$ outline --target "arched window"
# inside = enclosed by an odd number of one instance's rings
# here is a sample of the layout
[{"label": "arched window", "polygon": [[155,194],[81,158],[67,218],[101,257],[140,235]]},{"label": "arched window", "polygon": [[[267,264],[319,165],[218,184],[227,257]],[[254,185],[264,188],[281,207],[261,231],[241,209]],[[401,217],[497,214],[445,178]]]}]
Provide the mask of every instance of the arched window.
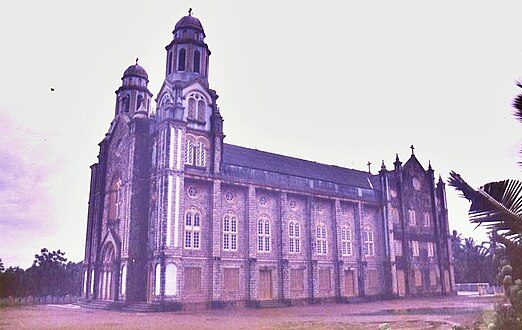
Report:
[{"label": "arched window", "polygon": [[426,227],[430,227],[431,225],[431,217],[429,212],[424,212],[424,226]]},{"label": "arched window", "polygon": [[195,165],[197,166],[204,167],[205,165],[205,157],[206,151],[205,146],[203,142],[199,141],[196,145],[195,150]]},{"label": "arched window", "polygon": [[184,247],[187,249],[200,249],[200,243],[201,221],[201,214],[195,207],[191,207],[187,212],[185,216],[185,242]]},{"label": "arched window", "polygon": [[165,276],[165,295],[170,296],[176,295],[177,291],[177,267],[176,265],[172,263],[168,263],[166,267]]},{"label": "arched window", "polygon": [[233,211],[228,211],[223,220],[223,249],[227,251],[237,251],[237,239],[238,227],[237,229],[238,223],[237,216]]},{"label": "arched window", "polygon": [[411,241],[412,255],[412,256],[417,257],[419,257],[420,253],[419,246],[419,241],[413,240]]},{"label": "arched window", "polygon": [[260,219],[258,221],[258,251],[261,252],[269,252],[270,250],[270,223],[269,219],[266,215],[262,215]]},{"label": "arched window", "polygon": [[190,97],[188,101],[188,115],[187,113],[188,119],[196,119],[196,102],[195,98]]},{"label": "arched window", "polygon": [[167,74],[171,74],[172,64],[172,53],[170,50],[167,55]]},{"label": "arched window", "polygon": [[366,227],[363,231],[363,254],[366,256],[373,256],[375,255],[374,244],[374,236],[373,231],[371,227]]},{"label": "arched window", "polygon": [[156,295],[160,295],[161,274],[161,267],[159,263],[157,263],[155,269],[155,287],[154,294]]},{"label": "arched window", "polygon": [[428,242],[427,245],[427,256],[430,257],[434,257],[434,243],[432,242]]},{"label": "arched window", "polygon": [[194,143],[191,139],[187,139],[186,141],[185,160],[185,164],[192,165],[194,165]]},{"label": "arched window", "polygon": [[136,105],[136,110],[138,110],[142,104],[143,100],[143,96],[142,95],[138,95]]},{"label": "arched window", "polygon": [[350,227],[346,224],[342,226],[341,231],[341,251],[343,256],[351,256],[352,254],[352,233]]},{"label": "arched window", "polygon": [[91,270],[90,285],[90,293],[91,295],[94,294],[94,278],[95,274],[94,269]]},{"label": "arched window", "polygon": [[119,173],[118,175],[114,175],[110,186],[109,195],[107,220],[110,221],[117,219],[119,211],[119,205],[121,181]]},{"label": "arched window", "polygon": [[393,223],[398,224],[399,222],[399,216],[398,209],[392,207],[390,211],[391,216],[392,220]]},{"label": "arched window", "polygon": [[186,141],[185,158],[185,165],[191,165],[199,167],[206,167],[206,158],[207,144],[206,140],[200,137],[195,142],[194,139],[189,137]]},{"label": "arched window", "polygon": [[292,253],[300,253],[300,226],[299,222],[295,219],[294,219],[289,222],[288,231],[289,229],[289,252]]},{"label": "arched window", "polygon": [[179,50],[178,61],[178,71],[185,71],[186,52],[187,51],[183,48],[182,48]]},{"label": "arched window", "polygon": [[122,112],[129,112],[129,97],[130,96],[126,95],[122,98]]},{"label": "arched window", "polygon": [[199,73],[200,71],[200,52],[197,50],[194,51],[193,69],[194,72]]},{"label": "arched window", "polygon": [[120,293],[124,295],[126,294],[127,270],[127,266],[125,265],[124,264],[121,270],[120,281],[121,291]]},{"label": "arched window", "polygon": [[88,274],[87,270],[84,271],[83,280],[83,293],[85,294],[89,293],[87,291],[87,287],[88,277],[87,279]]},{"label": "arched window", "polygon": [[409,225],[411,226],[415,226],[416,224],[416,215],[415,210],[410,210],[412,209],[408,210],[409,218]]},{"label": "arched window", "polygon": [[316,250],[317,254],[322,255],[326,255],[327,253],[327,231],[325,223],[321,223],[316,226]]},{"label": "arched window", "polygon": [[203,96],[197,92],[189,93],[188,104],[187,115],[187,119],[195,121],[199,121],[200,123],[204,123],[206,118],[206,102]]},{"label": "arched window", "polygon": [[109,243],[105,249],[103,256],[103,263],[107,265],[110,265],[114,259],[115,253],[114,247],[113,245]]},{"label": "arched window", "polygon": [[205,120],[205,108],[206,106],[204,101],[203,100],[199,100],[198,103],[198,112],[197,117],[198,121],[204,122]]}]

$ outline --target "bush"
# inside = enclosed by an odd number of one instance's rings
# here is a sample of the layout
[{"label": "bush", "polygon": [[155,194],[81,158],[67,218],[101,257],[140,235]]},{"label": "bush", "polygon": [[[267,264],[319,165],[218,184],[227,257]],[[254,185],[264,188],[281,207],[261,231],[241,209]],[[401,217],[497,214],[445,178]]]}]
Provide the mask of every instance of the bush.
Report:
[{"label": "bush", "polygon": [[510,302],[496,304],[495,309],[495,321],[493,325],[492,324],[488,325],[488,329],[504,329],[508,330],[515,329],[522,329],[522,280],[520,279],[513,280],[512,273],[513,269],[508,263],[501,268],[499,274],[499,278],[504,286],[506,298]]}]

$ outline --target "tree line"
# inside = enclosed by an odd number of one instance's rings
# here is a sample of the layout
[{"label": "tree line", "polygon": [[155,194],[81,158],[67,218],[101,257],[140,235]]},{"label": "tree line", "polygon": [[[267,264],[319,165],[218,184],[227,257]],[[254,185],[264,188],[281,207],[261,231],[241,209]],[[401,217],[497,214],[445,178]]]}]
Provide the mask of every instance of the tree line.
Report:
[{"label": "tree line", "polygon": [[[73,295],[77,296],[81,295],[82,272],[82,263],[67,262],[64,251],[51,251],[44,248],[40,250],[40,254],[36,254],[32,266],[25,270],[19,267],[10,267],[6,270],[0,258],[0,297],[46,296],[51,295],[56,296]],[[471,238],[463,238],[454,230],[451,239],[456,283],[489,283],[497,286],[497,275],[501,266],[501,261],[505,256],[505,250],[503,246],[490,242],[484,242],[479,245]]]},{"label": "tree line", "polygon": [[76,263],[69,261],[64,257],[65,253],[59,250],[53,251],[44,248],[40,250],[40,254],[36,254],[32,266],[25,270],[17,266],[5,268],[0,258],[0,297],[49,296],[63,296],[68,295],[79,296],[81,293],[82,262]]}]

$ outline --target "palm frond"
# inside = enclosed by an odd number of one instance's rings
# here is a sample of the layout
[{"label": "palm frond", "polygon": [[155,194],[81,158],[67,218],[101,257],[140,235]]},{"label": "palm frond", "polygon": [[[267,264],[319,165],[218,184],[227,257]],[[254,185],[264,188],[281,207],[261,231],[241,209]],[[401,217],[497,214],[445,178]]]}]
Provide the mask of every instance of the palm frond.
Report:
[{"label": "palm frond", "polygon": [[452,171],[450,174],[449,185],[460,191],[462,196],[472,202],[469,212],[469,221],[478,225],[483,224],[488,228],[498,231],[504,236],[513,238],[518,240],[522,238],[522,182],[517,180],[507,180],[489,183],[478,189],[474,189],[465,182],[460,175]]},{"label": "palm frond", "polygon": [[[518,94],[513,101],[513,106],[515,109],[514,116],[515,114],[516,119],[522,122],[522,94]],[[520,84],[519,87],[521,86]]]}]

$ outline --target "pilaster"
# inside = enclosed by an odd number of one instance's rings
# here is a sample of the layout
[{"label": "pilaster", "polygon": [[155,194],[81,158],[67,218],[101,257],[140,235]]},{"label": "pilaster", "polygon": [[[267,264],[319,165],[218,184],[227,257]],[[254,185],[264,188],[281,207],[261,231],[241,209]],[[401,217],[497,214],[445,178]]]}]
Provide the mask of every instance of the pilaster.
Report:
[{"label": "pilaster", "polygon": [[362,205],[360,201],[356,205],[354,221],[356,249],[355,249],[357,264],[357,284],[358,292],[359,296],[364,297],[365,295],[365,289],[366,267],[366,262],[363,257],[363,253],[362,246],[363,242],[361,233],[362,215]]},{"label": "pilaster", "polygon": [[333,262],[334,290],[337,301],[341,296],[341,264],[344,263],[342,259],[341,250],[339,244],[339,239],[340,233],[339,228],[341,221],[341,208],[340,201],[336,198],[333,202],[333,211],[332,232],[332,258]]},{"label": "pilaster", "polygon": [[257,300],[258,294],[258,276],[257,253],[257,203],[255,186],[249,184],[247,192],[246,212],[247,218],[246,220],[248,224],[247,228],[248,238],[248,276],[247,280],[248,284],[248,301]]},{"label": "pilaster", "polygon": [[278,243],[277,249],[278,271],[278,275],[279,282],[278,289],[278,295],[279,299],[285,299],[286,295],[285,294],[289,289],[284,287],[289,285],[286,283],[289,282],[284,280],[289,276],[288,264],[289,266],[287,247],[287,226],[285,226],[286,222],[284,219],[288,212],[287,207],[287,197],[285,192],[280,192],[278,200],[278,215],[277,219]]},{"label": "pilaster", "polygon": [[210,223],[212,227],[211,229],[212,233],[211,241],[212,251],[212,301],[220,301],[222,291],[221,288],[222,281],[221,274],[222,272],[221,267],[221,236],[222,232],[221,227],[222,219],[221,208],[222,210],[221,185],[221,181],[214,179],[212,187],[212,208],[211,213],[212,217]]},{"label": "pilaster", "polygon": [[314,281],[314,276],[317,272],[317,262],[315,262],[315,272],[314,270],[313,251],[312,253],[313,246],[312,218],[311,214],[312,206],[312,199],[309,195],[306,199],[306,204],[305,217],[304,221],[306,229],[305,236],[308,240],[308,247],[306,250],[307,265],[308,269],[307,273],[308,277],[308,299],[310,303],[313,303],[315,299],[314,290],[315,286]]}]

